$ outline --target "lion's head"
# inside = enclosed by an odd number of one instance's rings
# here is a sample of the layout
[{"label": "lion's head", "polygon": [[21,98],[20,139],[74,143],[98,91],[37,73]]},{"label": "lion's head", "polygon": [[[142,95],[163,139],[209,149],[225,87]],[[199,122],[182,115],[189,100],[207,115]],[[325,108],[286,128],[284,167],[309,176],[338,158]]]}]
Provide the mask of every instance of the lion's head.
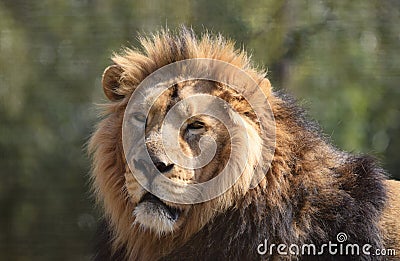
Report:
[{"label": "lion's head", "polygon": [[[141,102],[130,105],[129,101],[133,93],[143,81],[158,69],[173,62],[196,58],[206,58],[230,64],[248,76],[266,97],[270,94],[270,84],[263,71],[256,70],[250,63],[246,53],[236,50],[232,42],[225,40],[220,36],[203,35],[199,40],[194,36],[192,31],[184,30],[175,35],[165,31],[147,38],[141,38],[142,51],[127,49],[113,57],[114,64],[106,69],[103,75],[103,88],[106,95],[111,102],[105,105],[105,114],[90,142],[90,149],[94,156],[93,182],[99,201],[103,205],[114,234],[114,249],[125,246],[130,257],[160,257],[186,242],[189,238],[215,217],[228,209],[237,207],[250,188],[255,169],[267,160],[263,155],[263,140],[260,136],[261,127],[258,116],[244,95],[227,84],[208,79],[178,80],[158,96],[145,114]],[[168,113],[173,109],[185,119],[176,129],[179,151],[186,157],[196,157],[214,146],[214,154],[210,161],[197,168],[189,168],[175,163],[167,155],[162,139],[162,127]],[[218,176],[225,169],[229,180],[240,170],[237,181],[224,192],[212,197],[207,201],[190,204],[170,199],[179,199],[185,192],[194,197],[194,192],[186,191],[189,185],[207,182]],[[142,137],[129,137],[129,144],[124,144],[122,129],[125,120],[134,125],[143,125],[145,130]],[[199,111],[199,107],[208,108],[211,112],[218,108],[206,97],[214,97],[227,104],[221,107],[230,125],[223,122],[215,116]],[[143,90],[140,94],[146,96],[146,93],[157,87],[152,85]],[[213,70],[212,66],[206,65],[196,69],[202,71]],[[143,138],[145,142],[144,148],[138,145],[138,138]],[[147,161],[142,157],[146,152],[152,162]],[[213,142],[201,141],[203,137],[211,138]],[[222,180],[217,184],[223,186],[227,180]],[[189,98],[201,95],[205,97],[198,99]],[[159,170],[155,175],[153,169]],[[165,180],[173,181],[172,185]],[[155,252],[154,244],[158,245]],[[240,161],[245,163],[239,166]],[[226,169],[229,162],[230,168]],[[206,192],[196,191],[201,194]]]}]

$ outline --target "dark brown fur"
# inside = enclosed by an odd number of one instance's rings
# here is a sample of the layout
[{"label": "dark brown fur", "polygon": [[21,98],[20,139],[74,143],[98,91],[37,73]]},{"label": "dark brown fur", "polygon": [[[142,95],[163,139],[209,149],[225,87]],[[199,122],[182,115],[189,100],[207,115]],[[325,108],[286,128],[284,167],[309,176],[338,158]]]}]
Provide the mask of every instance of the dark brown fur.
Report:
[{"label": "dark brown fur", "polygon": [[[249,192],[246,198],[242,200],[240,209],[232,209],[216,218],[213,223],[209,224],[182,247],[170,254],[165,260],[179,260],[183,258],[190,260],[260,260],[260,258],[277,258],[279,255],[260,257],[256,250],[258,245],[266,239],[270,242],[289,244],[313,243],[317,245],[321,245],[329,240],[335,241],[338,232],[345,232],[349,237],[348,243],[371,244],[376,248],[383,248],[383,243],[378,226],[379,217],[382,212],[386,197],[386,191],[383,184],[384,174],[372,158],[365,156],[347,156],[338,151],[337,160],[337,166],[327,167],[325,174],[305,177],[308,168],[319,165],[326,155],[319,155],[311,162],[307,150],[313,154],[322,152],[315,149],[321,141],[315,131],[305,135],[309,130],[316,128],[305,125],[301,113],[290,104],[282,102],[286,114],[275,114],[277,121],[292,122],[292,135],[295,135],[295,144],[285,144],[294,149],[301,145],[301,151],[288,153],[286,160],[290,168],[285,172],[279,173],[280,184],[268,186],[269,192],[255,190]],[[361,256],[353,258],[327,255],[318,258],[304,257],[302,260],[366,260],[379,260],[375,257]],[[274,193],[270,190],[276,190],[276,194],[281,193],[280,205],[276,205],[276,201],[269,202],[269,195]],[[273,160],[272,170],[282,163]],[[278,147],[277,151],[288,149]],[[276,175],[280,171],[268,174]],[[303,131],[293,131],[298,128]]]}]

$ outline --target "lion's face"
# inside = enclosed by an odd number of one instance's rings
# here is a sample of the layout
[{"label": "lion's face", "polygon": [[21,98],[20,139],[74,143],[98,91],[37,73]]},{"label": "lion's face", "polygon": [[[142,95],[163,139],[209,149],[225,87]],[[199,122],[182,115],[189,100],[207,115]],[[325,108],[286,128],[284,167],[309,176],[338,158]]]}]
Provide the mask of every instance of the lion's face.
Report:
[{"label": "lion's face", "polygon": [[[254,196],[266,187],[267,181],[265,174],[274,155],[275,127],[269,97],[273,97],[270,83],[265,77],[266,73],[254,67],[245,52],[236,50],[233,43],[218,37],[205,36],[198,40],[192,33],[184,31],[176,36],[164,32],[149,38],[141,39],[142,51],[125,49],[121,55],[115,54],[113,58],[114,64],[105,69],[102,80],[103,91],[110,101],[103,108],[104,117],[99,124],[89,143],[89,150],[93,156],[93,188],[99,201],[104,208],[105,217],[113,234],[112,249],[126,248],[127,260],[156,260],[188,241],[192,236],[210,223],[218,216],[228,212],[230,208],[239,209],[252,202]],[[157,99],[146,102],[146,92],[152,92],[164,83],[167,87]],[[175,124],[167,120],[172,110],[183,119]],[[126,124],[132,127],[142,126],[138,134],[126,132]],[[196,165],[196,160],[204,155],[209,156],[205,164]],[[223,103],[215,110],[210,96]],[[170,155],[191,159],[183,163]],[[175,128],[170,137],[166,130],[171,127]],[[167,141],[174,140],[172,147]],[[166,72],[164,68],[175,68]],[[131,99],[140,96],[139,100]],[[201,99],[190,99],[197,96]]]},{"label": "lion's face", "polygon": [[[145,124],[145,136],[146,144],[145,148],[136,147],[132,144],[134,163],[132,173],[125,173],[125,181],[130,200],[135,206],[134,211],[135,223],[154,232],[161,234],[178,230],[192,221],[199,212],[195,208],[203,208],[206,203],[196,204],[178,204],[170,202],[162,198],[179,197],[189,184],[196,184],[208,181],[218,175],[225,167],[231,154],[231,138],[227,127],[219,120],[211,116],[195,113],[198,106],[197,101],[190,100],[183,106],[178,107],[178,112],[189,115],[194,115],[186,120],[178,130],[180,151],[188,157],[196,157],[211,144],[206,142],[199,146],[201,139],[206,136],[213,139],[217,145],[215,155],[209,163],[200,168],[187,168],[174,163],[166,154],[162,142],[162,124],[170,109],[181,100],[197,94],[206,94],[229,100],[236,95],[214,82],[204,80],[179,83],[165,91],[152,106],[148,115],[143,115],[141,111],[137,111],[130,116],[135,124]],[[158,168],[158,173],[145,181],[152,190],[153,194],[148,192],[138,183],[133,174],[139,173],[147,177],[152,168]],[[251,122],[251,117],[244,116],[247,128],[244,128],[234,134],[248,137],[249,128],[251,133],[257,133],[256,125]],[[153,163],[143,160],[143,149],[147,151]],[[164,182],[165,177],[173,181],[173,185]],[[248,108],[241,102],[242,110],[247,112]],[[252,148],[256,150],[257,146]]]}]

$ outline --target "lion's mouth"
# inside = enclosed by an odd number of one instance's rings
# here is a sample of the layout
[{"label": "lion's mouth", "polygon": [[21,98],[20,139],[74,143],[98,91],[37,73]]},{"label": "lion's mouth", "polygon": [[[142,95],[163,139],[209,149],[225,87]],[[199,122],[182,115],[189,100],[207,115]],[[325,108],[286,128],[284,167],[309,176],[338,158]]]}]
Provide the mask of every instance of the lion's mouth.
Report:
[{"label": "lion's mouth", "polygon": [[172,207],[167,205],[161,200],[157,197],[153,195],[150,193],[146,193],[141,199],[139,202],[138,206],[144,204],[149,212],[152,212],[157,215],[165,217],[174,222],[177,221],[181,214],[181,210]]}]

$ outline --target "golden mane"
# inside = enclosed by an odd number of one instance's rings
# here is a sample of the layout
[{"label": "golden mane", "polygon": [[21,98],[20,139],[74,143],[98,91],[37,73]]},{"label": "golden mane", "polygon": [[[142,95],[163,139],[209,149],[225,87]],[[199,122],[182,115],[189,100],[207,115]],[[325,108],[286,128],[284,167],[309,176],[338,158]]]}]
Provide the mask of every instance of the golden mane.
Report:
[{"label": "golden mane", "polygon": [[253,77],[256,82],[261,82],[267,73],[255,67],[244,50],[237,50],[233,41],[227,40],[220,35],[213,35],[209,33],[204,33],[200,38],[196,38],[194,31],[184,28],[177,33],[173,33],[166,29],[159,32],[148,37],[139,37],[141,49],[133,49],[125,48],[121,54],[115,54],[112,58],[113,62],[122,68],[121,87],[116,93],[124,96],[130,94],[134,88],[153,72],[162,67],[168,64],[187,59],[202,58],[206,58],[213,59],[229,63],[241,69],[249,75]]},{"label": "golden mane", "polygon": [[[151,73],[168,64],[182,60],[196,58],[208,58],[223,61],[236,66],[244,71],[258,82],[263,82],[266,73],[254,67],[245,51],[235,49],[233,42],[225,39],[220,35],[215,36],[208,33],[203,34],[200,38],[196,38],[192,30],[182,28],[177,34],[165,29],[148,37],[140,37],[141,49],[135,49],[125,48],[122,53],[113,55],[112,60],[120,72],[119,82],[114,84],[120,88],[105,91],[111,91],[111,95],[122,97],[104,105],[102,114],[104,117],[97,127],[89,142],[89,151],[93,158],[92,181],[95,195],[99,204],[103,206],[106,217],[112,228],[113,251],[117,251],[121,247],[127,245],[128,255],[134,259],[138,258],[134,249],[140,249],[151,257],[154,252],[153,248],[159,239],[147,232],[139,231],[148,237],[140,241],[136,240],[137,229],[132,228],[132,218],[133,206],[129,201],[127,191],[125,187],[125,174],[130,172],[125,160],[122,147],[121,129],[124,110],[131,94],[137,86]],[[163,239],[164,251],[168,252],[175,245],[185,241],[196,229],[189,228],[182,237],[178,239],[172,236]],[[264,92],[269,92],[269,82],[266,82]]]}]

